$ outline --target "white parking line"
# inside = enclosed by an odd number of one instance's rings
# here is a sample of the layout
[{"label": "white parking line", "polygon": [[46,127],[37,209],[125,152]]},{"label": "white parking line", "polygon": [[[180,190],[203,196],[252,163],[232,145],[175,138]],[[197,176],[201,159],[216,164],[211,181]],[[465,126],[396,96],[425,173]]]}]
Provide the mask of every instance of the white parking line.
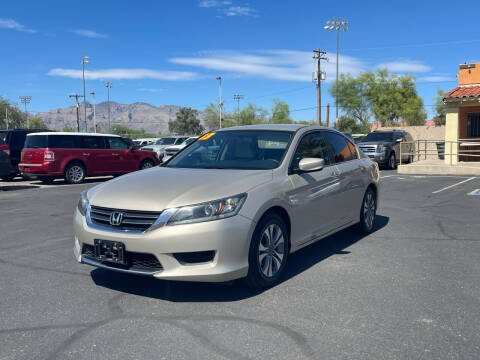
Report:
[{"label": "white parking line", "polygon": [[474,177],[470,177],[472,178],[469,178],[460,182],[454,184],[441,189],[437,190],[433,192],[432,193],[432,194],[436,194],[454,187],[462,184],[472,180],[476,178]]}]

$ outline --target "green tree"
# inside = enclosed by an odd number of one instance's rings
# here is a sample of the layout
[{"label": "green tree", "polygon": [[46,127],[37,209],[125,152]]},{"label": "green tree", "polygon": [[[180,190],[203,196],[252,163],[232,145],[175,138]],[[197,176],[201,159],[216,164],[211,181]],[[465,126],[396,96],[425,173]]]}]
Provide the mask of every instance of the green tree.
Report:
[{"label": "green tree", "polygon": [[8,100],[0,96],[0,128],[5,129],[7,125],[5,121],[5,114],[7,109],[8,116],[8,129],[21,128],[26,128],[26,119],[25,115],[16,105],[12,105]]},{"label": "green tree", "polygon": [[48,128],[47,126],[41,118],[37,116],[33,116],[28,119],[29,128],[34,129],[42,129],[47,130]]},{"label": "green tree", "polygon": [[154,137],[156,136],[152,133],[147,132],[143,129],[132,129],[127,126],[119,124],[116,124],[111,127],[110,132],[110,133],[126,137],[135,139],[136,138],[149,138]]},{"label": "green tree", "polygon": [[272,114],[269,122],[271,123],[278,124],[285,124],[292,123],[293,121],[290,116],[290,114],[289,105],[285,102],[281,101],[277,99],[273,99],[273,101]]},{"label": "green tree", "polygon": [[346,115],[340,115],[334,126],[337,130],[344,132],[357,133],[366,133],[370,131],[370,128],[368,123],[359,123],[356,118]]},{"label": "green tree", "polygon": [[204,130],[203,126],[200,123],[200,121],[197,117],[197,111],[193,109],[187,107],[183,107],[176,113],[176,119],[172,121],[169,121],[169,131],[173,133],[185,135],[196,135],[201,134]]},{"label": "green tree", "polygon": [[335,98],[338,88],[338,105],[349,119],[359,123],[364,128],[368,126],[370,116],[370,104],[368,95],[369,77],[368,73],[367,73],[355,78],[348,75],[340,74],[339,81],[331,86],[330,91],[331,96]]},{"label": "green tree", "polygon": [[204,113],[205,121],[204,119],[205,126],[208,130],[212,130],[220,128],[219,127],[219,117],[218,106],[212,103],[211,103],[205,108]]},{"label": "green tree", "polygon": [[266,109],[257,106],[251,103],[250,102],[247,106],[242,109],[238,115],[237,125],[249,125],[256,124],[267,123],[267,117],[268,113]]},{"label": "green tree", "polygon": [[434,121],[436,126],[446,125],[446,106],[443,102],[443,100],[445,93],[442,89],[437,89],[437,95],[434,99],[435,107],[435,112]]}]

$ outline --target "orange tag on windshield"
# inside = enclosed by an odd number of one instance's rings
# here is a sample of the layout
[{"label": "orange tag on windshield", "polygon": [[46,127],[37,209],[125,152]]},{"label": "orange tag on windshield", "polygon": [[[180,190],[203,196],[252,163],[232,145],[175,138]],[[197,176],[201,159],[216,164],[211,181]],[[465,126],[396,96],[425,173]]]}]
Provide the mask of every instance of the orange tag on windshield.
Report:
[{"label": "orange tag on windshield", "polygon": [[207,140],[212,137],[215,133],[216,132],[209,132],[211,133],[207,133],[202,136],[198,139],[198,141],[202,141]]}]

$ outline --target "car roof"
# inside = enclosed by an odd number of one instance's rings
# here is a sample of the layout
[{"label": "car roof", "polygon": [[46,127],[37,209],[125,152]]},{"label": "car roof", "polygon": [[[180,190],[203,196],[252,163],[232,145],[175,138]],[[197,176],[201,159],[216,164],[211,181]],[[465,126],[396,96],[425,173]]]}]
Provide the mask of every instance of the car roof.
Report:
[{"label": "car roof", "polygon": [[237,126],[219,129],[214,131],[247,130],[266,130],[289,131],[298,131],[299,129],[309,127],[314,128],[329,129],[324,127],[310,125],[294,124],[254,124],[256,125],[251,125]]},{"label": "car roof", "polygon": [[29,134],[27,136],[47,135],[67,135],[86,136],[106,136],[115,137],[119,137],[121,136],[112,134],[92,133],[88,133],[70,132],[39,132],[35,133]]}]

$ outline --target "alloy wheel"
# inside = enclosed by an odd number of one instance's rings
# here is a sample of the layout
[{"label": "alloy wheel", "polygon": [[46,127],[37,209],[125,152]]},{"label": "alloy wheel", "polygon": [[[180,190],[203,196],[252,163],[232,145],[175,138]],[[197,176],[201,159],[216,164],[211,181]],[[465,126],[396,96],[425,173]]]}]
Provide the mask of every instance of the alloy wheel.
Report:
[{"label": "alloy wheel", "polygon": [[142,169],[147,169],[153,167],[153,164],[149,161],[145,161],[142,165],[141,169],[144,170]]},{"label": "alloy wheel", "polygon": [[285,240],[283,232],[280,226],[276,224],[269,224],[264,230],[261,236],[261,239],[259,243],[258,262],[260,269],[263,275],[268,278],[274,277],[280,269],[285,255]]},{"label": "alloy wheel", "polygon": [[74,183],[81,181],[83,177],[83,169],[82,167],[78,165],[73,165],[68,171],[68,175],[72,182],[76,182]]},{"label": "alloy wheel", "polygon": [[371,191],[367,192],[367,193],[365,198],[363,212],[364,210],[364,216],[365,226],[369,229],[373,226],[373,222],[375,218],[376,207],[374,194]]}]

